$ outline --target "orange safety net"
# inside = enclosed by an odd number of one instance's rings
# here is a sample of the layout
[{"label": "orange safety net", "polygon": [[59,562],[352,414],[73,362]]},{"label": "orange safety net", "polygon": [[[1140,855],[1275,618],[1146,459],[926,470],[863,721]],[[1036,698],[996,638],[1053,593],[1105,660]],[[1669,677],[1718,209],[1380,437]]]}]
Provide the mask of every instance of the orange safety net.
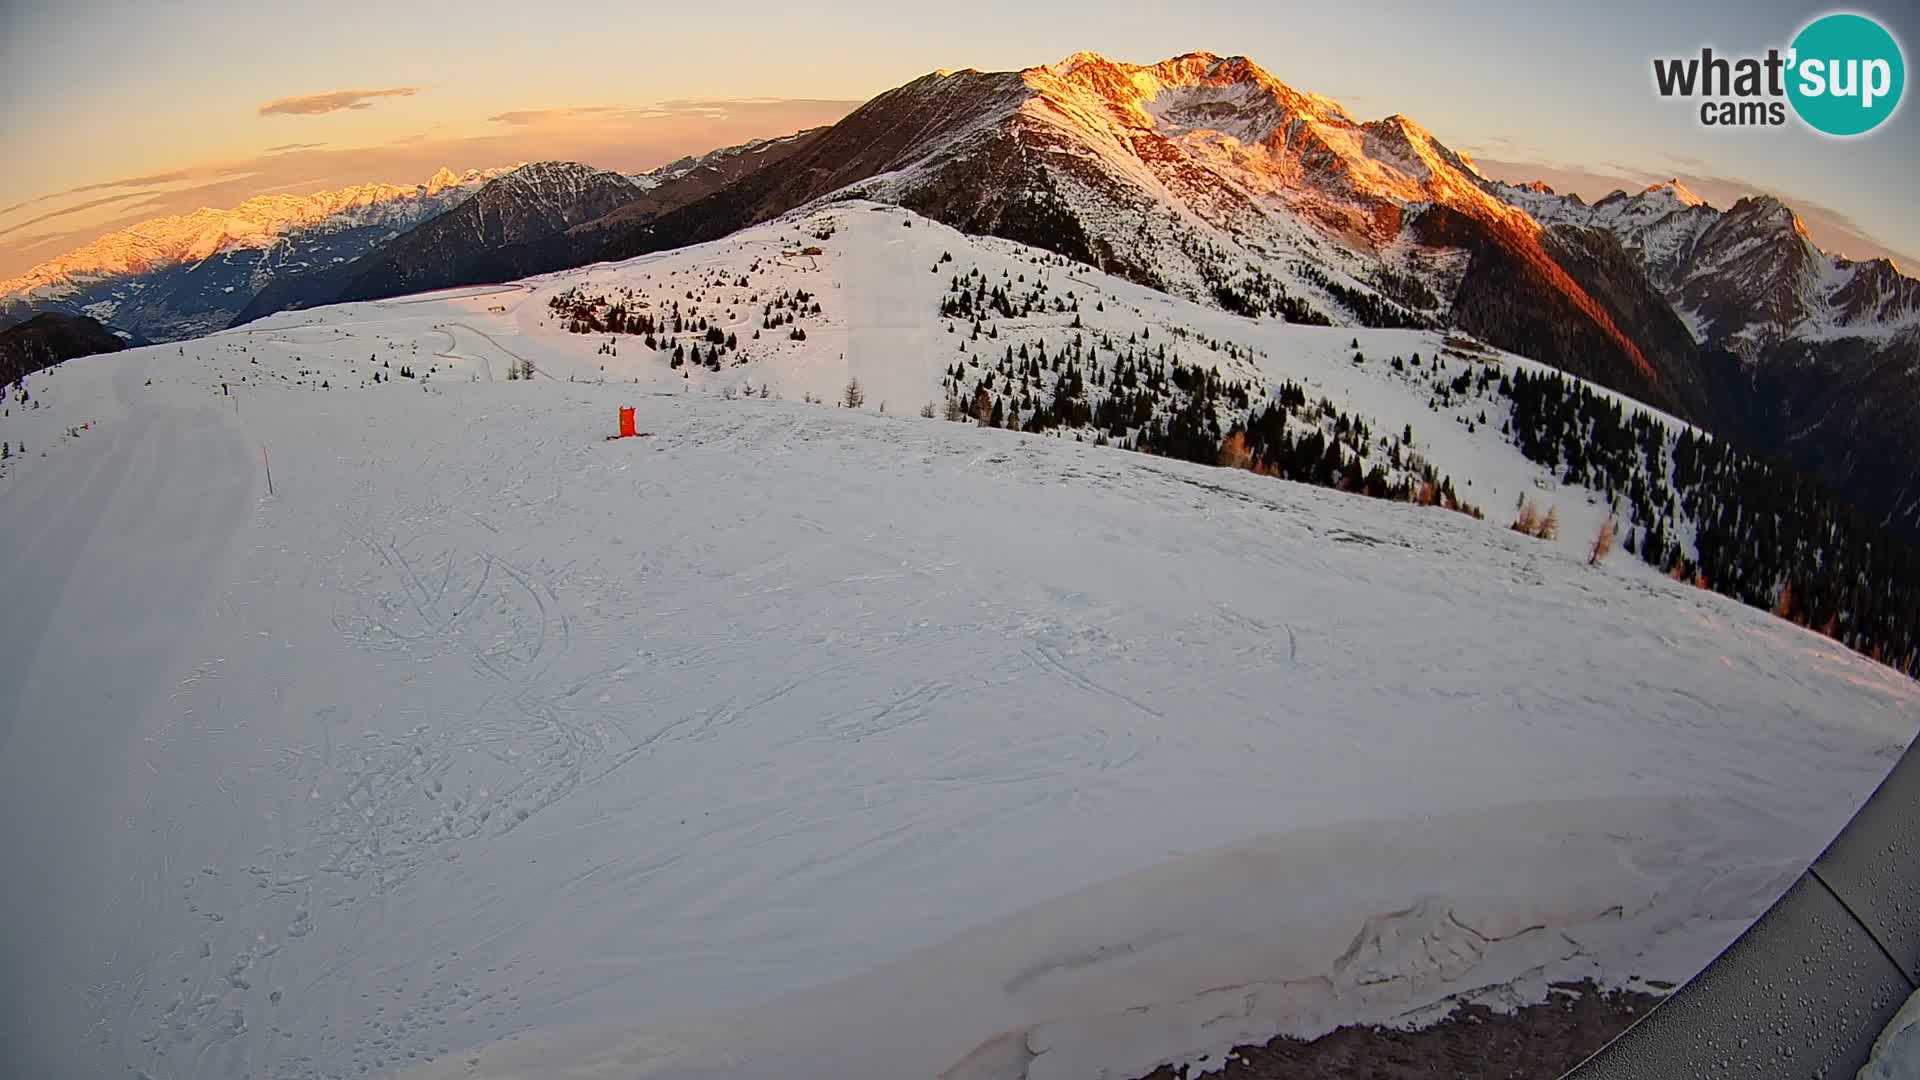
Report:
[{"label": "orange safety net", "polygon": [[635,408],[631,407],[620,407],[619,412],[619,435],[623,438],[636,436]]}]

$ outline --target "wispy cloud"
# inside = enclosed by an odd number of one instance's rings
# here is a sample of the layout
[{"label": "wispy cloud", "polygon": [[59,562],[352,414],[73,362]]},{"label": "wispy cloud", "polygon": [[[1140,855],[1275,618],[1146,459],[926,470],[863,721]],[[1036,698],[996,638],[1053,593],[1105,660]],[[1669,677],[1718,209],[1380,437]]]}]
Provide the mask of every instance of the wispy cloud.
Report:
[{"label": "wispy cloud", "polygon": [[[189,180],[200,179],[227,171],[224,166],[212,165],[199,165],[185,168],[93,183],[72,188],[58,195],[69,196],[99,191],[135,187],[145,187],[175,184]],[[60,196],[44,196],[43,199]]]},{"label": "wispy cloud", "polygon": [[517,126],[531,126],[556,122],[583,116],[624,111],[620,106],[580,106],[508,111],[488,117],[488,121]]},{"label": "wispy cloud", "polygon": [[324,142],[315,142],[313,143],[288,143],[266,148],[263,152],[269,154],[284,153],[305,150],[324,148],[328,144]]},{"label": "wispy cloud", "polygon": [[676,99],[661,103],[653,112],[669,115],[727,116],[735,107],[750,106],[756,103],[749,100],[729,100],[699,101],[683,99]]},{"label": "wispy cloud", "polygon": [[[4,218],[28,207],[49,201],[66,199],[95,192],[134,188],[151,188],[182,184],[191,180],[202,180],[214,177],[233,177],[248,175],[252,169],[244,165],[216,164],[203,164],[185,168],[81,185],[61,191],[37,196],[0,209],[0,218]],[[126,196],[117,196],[109,199],[96,200],[85,205],[98,206]]]},{"label": "wispy cloud", "polygon": [[257,106],[257,115],[319,115],[342,110],[356,110],[370,108],[375,99],[389,97],[408,97],[418,93],[419,87],[393,87],[378,89],[350,89],[281,98]]},{"label": "wispy cloud", "polygon": [[1699,157],[1667,151],[1663,156],[1668,160],[1682,167],[1700,171],[1710,168],[1710,163]]},{"label": "wispy cloud", "polygon": [[91,200],[47,212],[0,229],[0,238],[37,224],[61,217],[135,199],[148,199],[161,193],[147,190],[127,192]]},{"label": "wispy cloud", "polygon": [[732,99],[674,99],[641,106],[600,104],[515,110],[498,113],[486,118],[489,122],[518,127],[594,126],[601,128],[676,118],[715,121],[741,120],[750,122],[753,117],[788,113],[797,110],[825,111],[838,116],[850,111],[849,103],[838,101],[755,97]]},{"label": "wispy cloud", "polygon": [[1487,154],[1513,156],[1534,154],[1538,152],[1533,146],[1508,135],[1496,134],[1481,137],[1471,142],[1464,142],[1457,144],[1457,148],[1464,150],[1476,158]]}]

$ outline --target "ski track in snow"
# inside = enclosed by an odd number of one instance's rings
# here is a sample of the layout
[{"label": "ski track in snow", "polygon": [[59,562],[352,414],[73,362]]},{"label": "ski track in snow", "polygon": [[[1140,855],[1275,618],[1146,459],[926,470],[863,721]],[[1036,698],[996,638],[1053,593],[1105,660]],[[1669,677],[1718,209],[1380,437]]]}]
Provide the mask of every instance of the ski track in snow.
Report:
[{"label": "ski track in snow", "polygon": [[[1916,729],[1915,685],[1822,638],[1626,562],[1591,571],[1576,555],[1464,517],[1054,439],[771,400],[718,401],[594,383],[593,340],[535,328],[562,275],[529,286],[301,313],[198,343],[199,367],[164,347],[80,360],[30,380],[56,414],[102,424],[0,480],[5,618],[0,636],[0,857],[17,869],[0,889],[9,976],[0,1049],[22,1075],[345,1078],[433,1063],[450,1075],[547,1075],[609,1059],[671,1076],[728,1061],[739,1075],[1086,1075],[1362,1017],[1392,1021],[1474,990],[1515,994],[1551,976],[1682,978],[1741,929],[1843,823]],[[926,301],[878,255],[864,276],[812,287],[851,313],[795,361],[798,383],[830,391],[852,370],[907,413],[943,371],[937,323],[888,316]],[[275,349],[345,386],[369,352],[448,366],[432,387],[218,391]],[[951,236],[868,213],[871,238],[918,274]],[[646,439],[602,441],[620,404],[637,404]],[[524,354],[547,379],[474,384]],[[271,447],[276,495],[260,476],[259,445]]]}]

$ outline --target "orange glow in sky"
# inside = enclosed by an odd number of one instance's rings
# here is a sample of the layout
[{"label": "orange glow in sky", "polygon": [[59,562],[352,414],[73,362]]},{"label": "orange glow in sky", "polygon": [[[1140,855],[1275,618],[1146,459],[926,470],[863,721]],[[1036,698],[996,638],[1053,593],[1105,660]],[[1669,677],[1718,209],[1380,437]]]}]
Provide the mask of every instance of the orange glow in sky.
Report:
[{"label": "orange glow in sky", "polygon": [[1193,49],[1245,54],[1295,88],[1332,95],[1360,117],[1406,113],[1500,179],[1539,179],[1589,197],[1675,175],[1718,206],[1758,190],[1790,201],[1821,245],[1856,257],[1920,249],[1920,222],[1907,210],[1907,179],[1920,150],[1912,109],[1874,138],[1841,145],[1796,131],[1705,136],[1692,117],[1649,93],[1645,57],[1716,44],[1765,46],[1815,10],[1772,0],[1718,9],[1644,5],[1661,17],[1636,19],[1621,6],[1570,6],[1551,15],[1515,0],[1449,7],[1356,0],[1336,6],[1230,0],[1027,3],[985,0],[962,13],[859,0],[804,5],[738,0],[721,10],[700,5],[582,1],[554,11],[503,0],[395,4],[337,0],[322,9],[221,0],[191,4],[25,2],[0,5],[0,147],[0,278],[79,245],[111,227],[278,191],[301,193],[369,182],[420,183],[443,165],[458,171],[554,157],[634,172],[692,153],[834,121],[865,99],[939,67],[1010,69],[1045,63],[1082,49],[1147,63]]}]

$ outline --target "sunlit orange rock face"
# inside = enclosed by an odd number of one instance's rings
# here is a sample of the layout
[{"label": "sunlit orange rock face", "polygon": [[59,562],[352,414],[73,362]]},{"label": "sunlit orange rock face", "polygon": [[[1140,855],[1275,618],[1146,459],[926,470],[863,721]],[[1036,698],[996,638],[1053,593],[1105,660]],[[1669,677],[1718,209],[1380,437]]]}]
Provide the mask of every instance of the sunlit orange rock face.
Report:
[{"label": "sunlit orange rock face", "polygon": [[1488,193],[1472,164],[1404,115],[1359,123],[1334,100],[1293,90],[1245,58],[1195,53],[1144,66],[1117,63],[1095,54],[1083,53],[1020,73],[1033,94],[1020,113],[1034,123],[1072,126],[1078,134],[1110,135],[1119,169],[1141,169],[1203,218],[1234,229],[1266,206],[1307,222],[1335,244],[1376,256],[1409,236],[1409,226],[1428,206],[1440,206],[1488,226],[1540,283],[1596,325],[1645,375],[1655,375],[1638,346],[1618,328],[1612,316],[1542,246],[1540,226],[1529,215]]},{"label": "sunlit orange rock face", "polygon": [[1335,231],[1378,246],[1398,235],[1408,203],[1443,203],[1485,221],[1525,220],[1525,215],[1484,192],[1469,164],[1403,115],[1361,124],[1330,98],[1296,92],[1244,58],[1195,53],[1147,66],[1121,64],[1086,52],[1020,73],[1035,95],[1022,109],[1037,121],[1065,123],[1096,132],[1110,130],[1165,183],[1186,193],[1219,186],[1304,213]]},{"label": "sunlit orange rock face", "polygon": [[[1692,343],[1677,320],[1658,321],[1651,296],[1607,261],[1619,254],[1548,232],[1524,210],[1503,199],[1471,163],[1403,115],[1362,122],[1332,99],[1292,89],[1246,58],[1194,53],[1143,66],[1081,52],[1056,63],[1011,72],[941,71],[877,96],[810,143],[782,168],[647,225],[604,253],[613,259],[715,238],[824,197],[855,197],[895,203],[958,228],[1042,247],[1136,281],[1252,316],[1410,326],[1446,323],[1631,392],[1649,390],[1647,372],[1674,373],[1690,360]],[[1650,364],[1636,334],[1659,351]],[[1679,402],[1650,394],[1662,408]]]}]

